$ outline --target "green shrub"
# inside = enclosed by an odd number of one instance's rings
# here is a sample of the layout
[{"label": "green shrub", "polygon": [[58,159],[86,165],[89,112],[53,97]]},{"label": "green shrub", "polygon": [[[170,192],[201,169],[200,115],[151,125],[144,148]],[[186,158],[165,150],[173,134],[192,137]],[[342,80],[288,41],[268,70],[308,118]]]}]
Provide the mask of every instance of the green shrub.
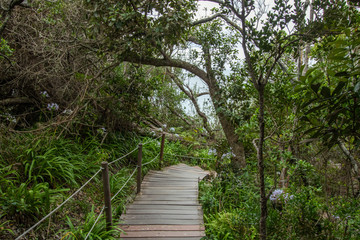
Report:
[{"label": "green shrub", "polygon": [[[94,212],[94,205],[90,212],[86,216],[84,224],[76,227],[68,216],[66,221],[70,229],[63,233],[62,240],[74,240],[85,239],[85,238],[93,226],[98,216],[98,214]],[[106,224],[105,220],[102,215],[99,220],[95,225],[90,234],[88,239],[91,240],[97,239],[100,240],[104,239],[111,240],[119,239],[118,237],[120,230],[115,228],[108,231],[106,229]]]},{"label": "green shrub", "polygon": [[1,188],[1,194],[0,199],[2,210],[6,215],[10,216],[14,216],[18,221],[21,216],[22,219],[29,218],[34,218],[49,212],[51,203],[52,203],[59,197],[58,193],[70,190],[68,189],[55,189],[57,190],[49,189],[48,183],[41,183],[32,185],[28,183],[23,183],[18,186],[11,184]]}]

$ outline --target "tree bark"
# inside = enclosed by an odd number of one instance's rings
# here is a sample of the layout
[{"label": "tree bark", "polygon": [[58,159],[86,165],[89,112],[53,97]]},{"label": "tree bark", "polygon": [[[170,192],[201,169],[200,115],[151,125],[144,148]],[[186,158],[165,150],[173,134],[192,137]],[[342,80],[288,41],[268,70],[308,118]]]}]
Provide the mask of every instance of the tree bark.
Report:
[{"label": "tree bark", "polygon": [[258,161],[258,167],[260,186],[260,198],[261,196],[260,203],[261,210],[260,223],[260,239],[262,240],[266,240],[267,236],[266,226],[267,210],[267,200],[265,187],[264,170],[264,163],[263,152],[265,136],[265,132],[264,109],[264,91],[265,85],[260,83],[259,83],[258,87],[259,101],[259,115],[258,119],[259,125],[259,143],[257,155]]},{"label": "tree bark", "polygon": [[349,161],[350,165],[352,166],[352,170],[355,176],[359,179],[359,167],[357,162],[353,156],[350,152],[346,147],[343,141],[339,139],[338,141],[338,145],[343,152],[346,156]]}]

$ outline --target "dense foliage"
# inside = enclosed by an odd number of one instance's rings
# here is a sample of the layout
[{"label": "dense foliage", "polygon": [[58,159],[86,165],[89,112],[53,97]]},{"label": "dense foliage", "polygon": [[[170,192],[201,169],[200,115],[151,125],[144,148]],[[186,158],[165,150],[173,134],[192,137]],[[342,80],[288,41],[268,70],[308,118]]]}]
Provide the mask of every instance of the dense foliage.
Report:
[{"label": "dense foliage", "polygon": [[[360,46],[359,33],[360,15],[357,1],[335,0],[324,1],[316,0],[274,0],[270,9],[263,1],[244,0],[240,1],[207,0],[215,4],[208,17],[194,18],[202,1],[184,0],[153,1],[5,0],[0,6],[0,238],[13,238],[47,214],[96,173],[102,161],[111,161],[135,148],[139,142],[152,140],[162,132],[167,133],[166,153],[201,157],[185,161],[218,172],[201,183],[200,200],[203,205],[207,239],[360,239],[360,177],[359,172],[360,114]],[[54,218],[50,218],[28,235],[34,239],[84,239],[102,207],[101,185],[99,175]],[[115,192],[131,173],[136,161],[135,152],[112,167],[111,191]],[[118,229],[106,230],[103,218],[92,232],[92,239],[117,238]],[[116,199],[115,216],[119,216],[134,188],[132,183],[124,190],[124,194]],[[151,160],[158,152],[158,141],[153,141],[144,150],[144,157]],[[204,109],[198,99],[205,95],[210,96],[210,109]],[[205,92],[187,82],[196,78],[201,79]],[[184,159],[164,155],[168,165]],[[194,105],[195,117],[183,109],[188,103]]]}]

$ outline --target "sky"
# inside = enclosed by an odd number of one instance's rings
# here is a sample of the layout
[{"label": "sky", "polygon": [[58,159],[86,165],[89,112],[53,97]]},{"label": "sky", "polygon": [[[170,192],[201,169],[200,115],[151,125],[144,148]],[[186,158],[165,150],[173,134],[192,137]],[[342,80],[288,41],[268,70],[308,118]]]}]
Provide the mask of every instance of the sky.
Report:
[{"label": "sky", "polygon": [[[213,8],[218,6],[218,4],[204,0],[200,0],[198,6],[198,11],[196,14],[195,19],[199,19],[207,17],[212,15],[211,10]],[[198,102],[201,109],[201,110],[209,115],[213,110],[210,98],[207,94],[198,98]],[[202,91],[199,92],[207,92],[208,90],[205,84],[197,77],[191,77],[193,78],[188,78],[184,81],[192,88],[197,87],[197,88]],[[189,101],[185,101],[183,105],[184,109],[187,114],[192,116],[196,115],[196,113],[195,109],[192,104],[189,99]],[[265,0],[266,5],[268,5],[267,10],[271,9],[271,8],[274,4],[274,0]],[[241,56],[242,54],[242,50],[238,52],[240,52]],[[203,105],[207,103],[205,102],[209,103],[205,106]],[[210,121],[214,122],[214,118]],[[294,1],[290,0],[290,3]]]}]

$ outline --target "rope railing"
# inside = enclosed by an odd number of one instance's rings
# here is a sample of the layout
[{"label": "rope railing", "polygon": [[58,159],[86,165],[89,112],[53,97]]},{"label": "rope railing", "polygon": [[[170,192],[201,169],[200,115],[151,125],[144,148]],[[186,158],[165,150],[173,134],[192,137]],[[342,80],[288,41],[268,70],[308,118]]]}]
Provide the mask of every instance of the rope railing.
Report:
[{"label": "rope railing", "polygon": [[[116,159],[109,163],[109,165],[113,165],[112,164],[121,160],[128,156],[132,153],[136,151],[138,148],[139,147],[135,147],[134,149],[122,156]],[[160,136],[155,139],[150,140],[142,144],[143,146],[155,141],[159,139],[160,138],[162,137]]]},{"label": "rope railing", "polygon": [[101,216],[105,209],[105,205],[104,205],[98,216],[93,225],[86,236],[84,240],[87,240],[95,226],[99,220]]},{"label": "rope railing", "polygon": [[[85,240],[87,240],[95,226],[99,220],[105,210],[106,215],[107,225],[108,230],[111,226],[112,219],[111,212],[111,202],[124,188],[130,180],[135,174],[136,170],[138,171],[137,191],[140,192],[141,170],[142,166],[145,166],[153,162],[160,156],[160,164],[162,160],[162,155],[164,144],[163,145],[165,135],[163,134],[157,138],[146,142],[144,144],[140,143],[138,147],[134,149],[122,156],[109,163],[107,162],[103,162],[100,168],[94,175],[69,197],[53,210],[39,221],[28,229],[14,240],[18,240],[22,238],[48,218],[58,210],[78,193],[98,175],[102,170],[104,190],[105,196],[104,195],[105,203],[102,209],[90,230],[86,235]],[[136,151],[138,149],[138,164],[132,173],[128,178],[121,188],[111,197],[109,180],[109,175],[108,166],[114,163],[123,159],[131,154]],[[162,137],[162,142],[159,154],[153,159],[146,163],[142,164],[142,146],[148,144],[157,140]],[[106,200],[108,197],[108,201]],[[108,189],[108,191],[105,190]]]},{"label": "rope railing", "polygon": [[15,239],[16,240],[20,239],[23,237],[32,230],[36,227],[42,222],[52,215],[53,214],[59,209],[67,202],[72,198],[79,192],[94,178],[99,174],[102,169],[100,168],[91,178],[76,191],[62,203],[48,214],[35,224],[27,230],[22,234]]},{"label": "rope railing", "polygon": [[160,155],[160,154],[160,153],[156,155],[158,156],[156,156],[151,160],[150,161],[143,164],[141,165],[144,166],[145,166],[155,161]]},{"label": "rope railing", "polygon": [[137,147],[135,148],[131,151],[121,157],[120,157],[113,161],[109,163],[108,164],[108,165],[112,165],[112,164],[121,160],[122,159],[123,159],[128,156],[132,153],[136,151],[138,148]]},{"label": "rope railing", "polygon": [[111,199],[111,201],[118,195],[127,184],[133,176],[135,173],[138,167],[136,166],[133,172],[123,185],[118,191],[118,192],[115,193]]}]

